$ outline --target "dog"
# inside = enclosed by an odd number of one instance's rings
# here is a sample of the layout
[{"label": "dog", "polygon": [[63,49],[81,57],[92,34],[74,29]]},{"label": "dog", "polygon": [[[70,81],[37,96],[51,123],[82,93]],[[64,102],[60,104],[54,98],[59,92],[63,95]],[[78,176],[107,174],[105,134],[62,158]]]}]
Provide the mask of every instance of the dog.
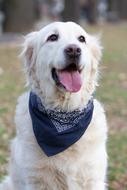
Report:
[{"label": "dog", "polygon": [[102,48],[97,37],[89,35],[82,27],[75,23],[71,22],[55,22],[46,26],[39,31],[28,34],[25,38],[21,55],[24,65],[27,80],[27,84],[31,89],[19,97],[16,111],[15,120],[17,131],[16,138],[12,141],[11,150],[11,154],[9,175],[0,186],[0,190],[84,190],[107,190],[106,182],[107,162],[106,142],[107,138],[107,124],[104,109],[100,102],[94,98],[94,94],[98,81],[99,65],[102,54]]}]

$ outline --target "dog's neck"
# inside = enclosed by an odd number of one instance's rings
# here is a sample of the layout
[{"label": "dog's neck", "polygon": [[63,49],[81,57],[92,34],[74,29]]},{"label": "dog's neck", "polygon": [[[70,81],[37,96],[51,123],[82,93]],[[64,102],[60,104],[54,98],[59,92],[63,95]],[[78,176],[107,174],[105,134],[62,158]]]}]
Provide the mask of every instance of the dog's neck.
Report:
[{"label": "dog's neck", "polygon": [[78,109],[82,109],[87,105],[88,101],[92,98],[92,94],[91,90],[82,89],[80,92],[76,93],[62,92],[57,89],[53,90],[51,93],[47,93],[43,91],[39,90],[41,88],[34,88],[33,91],[34,92],[39,96],[45,107],[45,108],[49,109],[47,108],[53,109],[58,108],[65,111],[72,111]]}]

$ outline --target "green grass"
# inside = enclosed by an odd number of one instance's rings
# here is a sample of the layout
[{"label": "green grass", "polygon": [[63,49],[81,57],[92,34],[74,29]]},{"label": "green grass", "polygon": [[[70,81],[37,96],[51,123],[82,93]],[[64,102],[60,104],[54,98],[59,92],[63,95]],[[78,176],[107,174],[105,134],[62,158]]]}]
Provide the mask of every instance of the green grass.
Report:
[{"label": "green grass", "polygon": [[[107,24],[104,26],[87,26],[87,31],[93,33],[102,32],[102,43],[104,47],[103,56],[103,60],[101,64],[101,70],[100,85],[97,91],[96,95],[100,101],[104,103],[108,119],[109,127],[108,151],[109,159],[109,168],[108,172],[109,190],[127,190],[127,148],[126,144],[127,138],[127,73],[127,23],[122,24],[114,25]],[[24,89],[24,77],[21,71],[22,66],[17,57],[19,53],[19,48],[0,47],[0,71],[2,68],[3,73],[0,72],[0,178],[2,178],[6,171],[9,153],[9,149],[10,139],[14,136],[15,132],[15,126],[13,121],[16,102],[17,98],[21,93]]]},{"label": "green grass", "polygon": [[108,146],[109,156],[109,181],[113,182],[111,183],[110,184],[110,190],[118,189],[122,190],[126,190],[127,188],[127,154],[127,148],[126,143],[127,139],[127,135],[125,131],[121,131],[120,134],[118,130],[116,135],[116,132],[111,133],[109,139]]}]

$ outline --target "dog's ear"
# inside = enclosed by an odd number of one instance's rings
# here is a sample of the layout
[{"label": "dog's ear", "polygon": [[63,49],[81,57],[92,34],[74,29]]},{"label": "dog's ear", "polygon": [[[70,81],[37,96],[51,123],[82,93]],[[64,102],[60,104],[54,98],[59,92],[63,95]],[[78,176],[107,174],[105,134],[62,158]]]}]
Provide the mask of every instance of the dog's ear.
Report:
[{"label": "dog's ear", "polygon": [[23,50],[20,56],[22,58],[23,62],[25,65],[25,67],[29,68],[33,66],[32,65],[35,63],[36,55],[36,51],[37,41],[36,43],[37,37],[37,32],[33,32],[29,34],[24,37],[25,39],[23,45]]},{"label": "dog's ear", "polygon": [[91,71],[91,79],[90,88],[93,87],[93,91],[95,90],[95,86],[98,86],[98,82],[99,74],[98,66],[100,62],[102,55],[102,49],[103,49],[100,43],[100,37],[98,36],[89,36],[89,39],[88,44],[91,54],[91,64],[92,62],[91,66],[92,64]]},{"label": "dog's ear", "polygon": [[92,58],[93,64],[97,66],[99,63],[101,59],[102,55],[102,49],[103,49],[100,43],[100,36],[90,36],[88,43],[88,45],[90,49],[92,56]]},{"label": "dog's ear", "polygon": [[33,32],[29,34],[24,37],[25,39],[23,45],[23,49],[20,55],[20,59],[21,58],[24,65],[24,70],[26,74],[27,80],[27,84],[25,85],[29,85],[30,83],[30,79],[32,74],[32,70],[34,70],[33,64],[34,65],[36,63],[37,47],[37,32]]}]

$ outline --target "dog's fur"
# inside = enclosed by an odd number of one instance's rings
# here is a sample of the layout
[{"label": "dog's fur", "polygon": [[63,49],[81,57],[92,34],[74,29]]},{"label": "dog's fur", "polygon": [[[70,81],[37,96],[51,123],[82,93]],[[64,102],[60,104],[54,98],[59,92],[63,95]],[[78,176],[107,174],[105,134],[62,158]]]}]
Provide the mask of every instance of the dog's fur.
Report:
[{"label": "dog's fur", "polygon": [[[40,148],[36,141],[33,133],[31,120],[28,107],[29,95],[29,91],[19,98],[16,112],[15,121],[17,128],[17,134],[15,139],[13,140],[11,148],[10,174],[0,186],[0,190],[77,190],[105,190],[106,186],[105,182],[106,178],[107,160],[106,147],[105,147],[107,136],[107,127],[104,110],[101,104],[96,100],[94,100],[94,111],[92,120],[87,130],[80,140],[63,152],[52,157],[47,157]],[[98,67],[101,56],[101,47],[97,38],[89,35],[77,24],[70,22],[65,23],[59,22],[55,22],[45,27],[38,32],[34,32],[26,36],[22,55],[25,66],[25,70],[27,75],[27,82],[31,89],[39,95],[42,100],[45,107],[53,109],[59,107],[63,110],[70,111],[83,108],[88,102],[94,92],[97,85],[98,71]],[[62,90],[57,87],[51,75],[51,69],[54,67],[60,69],[64,68],[66,60],[63,51],[69,44],[76,44],[82,51],[80,62],[82,68],[81,76],[84,83],[78,93],[70,93]],[[54,33],[59,34],[59,39],[54,42],[47,42],[47,37]],[[85,36],[86,43],[81,43],[77,38],[81,35]]]}]

